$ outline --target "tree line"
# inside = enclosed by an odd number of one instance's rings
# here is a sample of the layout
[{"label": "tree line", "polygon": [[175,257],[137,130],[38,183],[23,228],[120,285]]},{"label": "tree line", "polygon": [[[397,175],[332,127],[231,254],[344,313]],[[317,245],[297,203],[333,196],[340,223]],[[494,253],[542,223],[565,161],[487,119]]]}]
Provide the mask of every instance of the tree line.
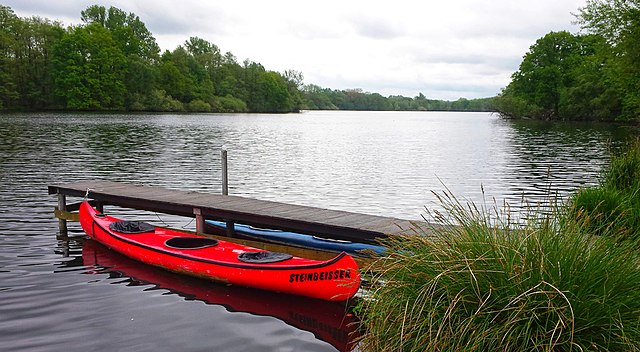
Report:
[{"label": "tree line", "polygon": [[174,50],[161,53],[154,37],[138,16],[113,7],[91,6],[81,12],[82,24],[64,29],[60,23],[36,17],[19,19],[9,7],[0,5],[0,103],[0,109],[116,110],[147,111],[291,112],[299,110],[302,105],[301,75],[293,70],[282,73],[267,70],[260,64],[249,60],[239,63],[231,52],[222,53],[217,46],[201,38],[192,37]]},{"label": "tree line", "polygon": [[0,5],[0,110],[162,111],[217,112],[291,112],[303,109],[486,111],[492,110],[491,98],[484,99],[447,101],[427,99],[422,93],[413,98],[398,96],[385,97],[377,93],[364,92],[360,89],[334,90],[311,84],[304,86],[302,73],[292,70],[281,73],[268,70],[259,63],[247,60],[240,63],[231,52],[223,53],[216,45],[198,37],[191,37],[174,50],[162,53],[152,34],[135,14],[125,12],[115,7],[91,6],[81,12],[82,24],[65,28],[58,22],[37,17],[19,18],[9,7]]},{"label": "tree line", "polygon": [[552,32],[539,39],[530,47],[518,69],[513,75],[510,83],[495,100],[495,107],[504,117],[555,120],[580,120],[637,121],[640,115],[640,0],[588,0],[586,6],[575,15],[585,34],[572,34],[568,32]]},{"label": "tree line", "polygon": [[305,98],[305,103],[308,109],[333,110],[359,110],[382,111],[494,111],[493,102],[493,98],[469,99],[463,98],[453,101],[427,99],[421,92],[417,96],[413,98],[396,95],[385,97],[377,93],[364,92],[362,89],[333,90],[329,88],[324,88],[311,84],[303,86],[302,91]]}]

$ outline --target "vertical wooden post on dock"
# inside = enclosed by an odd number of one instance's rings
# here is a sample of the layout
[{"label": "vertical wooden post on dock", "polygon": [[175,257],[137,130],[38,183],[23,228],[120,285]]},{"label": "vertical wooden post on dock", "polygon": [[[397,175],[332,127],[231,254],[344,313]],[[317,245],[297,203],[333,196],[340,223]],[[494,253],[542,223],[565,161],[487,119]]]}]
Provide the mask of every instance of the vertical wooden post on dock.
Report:
[{"label": "vertical wooden post on dock", "polygon": [[[222,195],[228,195],[228,173],[227,152],[226,147],[223,145],[221,149],[221,159],[222,181]],[[235,227],[233,222],[227,221],[226,224],[226,233],[228,237],[234,237],[235,233],[234,229]]]},{"label": "vertical wooden post on dock", "polygon": [[226,146],[222,146],[221,153],[221,159],[222,181],[222,194],[224,195],[228,195],[228,178],[227,157],[227,151],[225,147]]},{"label": "vertical wooden post on dock", "polygon": [[[66,212],[67,209],[66,204],[66,195],[59,193],[58,194],[58,210],[61,212]],[[68,234],[67,224],[67,220],[60,217],[58,218],[59,224],[59,230],[61,235],[63,236],[67,236]]]},{"label": "vertical wooden post on dock", "polygon": [[201,212],[201,209],[197,208],[193,208],[193,213],[195,216],[196,229],[196,233],[201,234],[205,233],[204,228],[204,219]]}]

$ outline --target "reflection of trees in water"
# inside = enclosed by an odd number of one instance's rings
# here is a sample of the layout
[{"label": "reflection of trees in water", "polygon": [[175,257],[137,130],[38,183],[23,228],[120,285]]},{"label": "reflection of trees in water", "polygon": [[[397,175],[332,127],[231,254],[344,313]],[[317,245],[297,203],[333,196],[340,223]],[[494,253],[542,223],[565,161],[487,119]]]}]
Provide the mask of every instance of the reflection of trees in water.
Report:
[{"label": "reflection of trees in water", "polygon": [[628,126],[607,124],[549,122],[533,120],[508,121],[514,133],[507,136],[507,142],[511,147],[509,174],[506,181],[515,194],[521,194],[528,200],[539,201],[546,197],[558,195],[562,197],[573,191],[578,187],[592,183],[598,178],[601,169],[610,160],[610,150],[619,148],[635,136],[638,128]]},{"label": "reflection of trees in water", "polygon": [[20,144],[20,136],[22,135],[22,131],[26,128],[24,125],[16,124],[2,123],[0,126],[0,152],[4,153],[0,155],[1,157],[5,152],[9,152],[18,148]]},{"label": "reflection of trees in water", "polygon": [[78,162],[77,159],[67,157],[70,151],[79,157],[82,153],[83,145],[82,138],[77,137],[84,128],[76,123],[74,117],[53,118],[50,114],[30,114],[5,115],[0,120],[0,178],[12,179],[16,174],[21,174],[28,170],[34,179],[43,179],[55,175],[63,175],[71,169],[71,165]]},{"label": "reflection of trees in water", "polygon": [[96,153],[113,153],[114,156],[119,156],[126,157],[132,154],[136,155],[153,150],[160,142],[161,133],[159,128],[155,126],[147,124],[138,124],[133,122],[131,123],[104,123],[88,125],[85,131],[87,135],[86,143],[88,148]]},{"label": "reflection of trees in water", "polygon": [[160,129],[156,126],[139,121],[123,122],[116,122],[110,121],[100,121],[83,125],[83,130],[75,133],[81,137],[88,152],[84,157],[86,167],[95,171],[100,174],[109,174],[115,176],[122,172],[125,179],[129,179],[132,173],[144,173],[155,165],[155,155],[163,151],[163,136]]},{"label": "reflection of trees in water", "polygon": [[184,187],[195,190],[204,187],[218,189],[220,174],[219,150],[225,135],[224,128],[208,125],[204,126],[173,118],[165,119],[160,118],[149,122],[137,120],[125,121],[112,119],[85,126],[85,131],[76,134],[84,136],[84,143],[89,151],[86,162],[90,169],[101,175],[106,175],[113,180],[124,180],[130,182],[150,182],[157,185],[174,187],[179,184]]}]

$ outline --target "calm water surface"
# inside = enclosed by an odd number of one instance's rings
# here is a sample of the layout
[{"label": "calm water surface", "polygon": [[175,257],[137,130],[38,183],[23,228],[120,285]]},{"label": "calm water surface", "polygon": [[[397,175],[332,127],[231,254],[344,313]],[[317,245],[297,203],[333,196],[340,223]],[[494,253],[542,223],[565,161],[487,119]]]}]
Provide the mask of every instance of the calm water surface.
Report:
[{"label": "calm water surface", "polygon": [[[550,193],[564,196],[579,187],[596,183],[599,172],[609,161],[609,147],[616,148],[637,135],[635,127],[507,121],[482,113],[314,112],[291,115],[99,115],[33,114],[0,116],[0,346],[7,351],[109,350],[260,351],[330,351],[350,349],[346,324],[354,320],[340,305],[240,288],[221,286],[168,273],[127,260],[90,241],[84,241],[79,224],[69,223],[72,240],[57,239],[57,222],[51,214],[57,199],[47,195],[47,184],[102,179],[212,193],[220,193],[220,148],[224,145],[229,151],[230,193],[249,197],[418,220],[426,208],[438,208],[432,193],[448,189],[459,198],[477,203],[539,201]],[[124,216],[193,230],[190,219],[118,209]]]}]

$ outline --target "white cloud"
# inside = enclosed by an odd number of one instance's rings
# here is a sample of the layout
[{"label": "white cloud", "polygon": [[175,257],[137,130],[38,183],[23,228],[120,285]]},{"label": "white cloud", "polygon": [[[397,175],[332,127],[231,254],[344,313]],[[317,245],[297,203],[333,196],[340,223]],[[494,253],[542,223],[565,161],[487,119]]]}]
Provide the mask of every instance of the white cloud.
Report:
[{"label": "white cloud", "polygon": [[241,61],[247,58],[261,63],[268,69],[279,71],[293,69],[303,72],[306,82],[334,89],[358,88],[387,95],[415,96],[420,92],[431,98],[451,99],[484,97],[496,94],[507,84],[528,49],[538,38],[551,31],[578,29],[571,25],[574,13],[586,0],[453,0],[437,2],[359,0],[310,2],[295,0],[270,1],[242,0],[227,2],[184,0],[180,1],[160,0],[75,0],[60,2],[45,0],[4,0],[22,17],[34,15],[61,20],[66,24],[79,23],[80,11],[92,4],[116,7],[139,16],[156,38],[161,48],[171,50],[192,36],[198,36],[217,45],[224,51],[231,51]]}]

